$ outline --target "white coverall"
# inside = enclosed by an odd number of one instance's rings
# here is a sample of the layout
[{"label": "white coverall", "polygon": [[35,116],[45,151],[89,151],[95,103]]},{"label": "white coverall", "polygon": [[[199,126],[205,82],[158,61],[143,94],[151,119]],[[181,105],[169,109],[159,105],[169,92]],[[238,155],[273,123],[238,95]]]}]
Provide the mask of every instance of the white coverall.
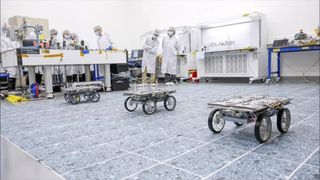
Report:
[{"label": "white coverall", "polygon": [[179,49],[178,41],[174,36],[170,37],[168,36],[164,38],[162,42],[162,61],[161,72],[165,74],[165,73],[173,75],[176,75],[177,57],[177,53]]},{"label": "white coverall", "polygon": [[145,71],[146,69],[147,73],[151,73],[154,74],[156,69],[156,60],[157,52],[159,45],[159,40],[157,39],[152,40],[152,36],[148,36],[145,41],[143,48],[144,49],[142,63],[142,70]]},{"label": "white coverall", "polygon": [[105,32],[102,36],[98,36],[97,43],[99,51],[100,50],[104,50],[110,46],[112,46],[112,43],[108,34],[106,33]]},{"label": "white coverall", "polygon": [[[51,49],[55,49],[59,48],[57,46],[58,40],[57,38],[53,38],[49,40],[51,41],[50,47]],[[59,71],[61,75],[62,73],[62,72],[59,68],[59,66],[52,66],[52,74],[57,75],[59,74]]]},{"label": "white coverall", "polygon": [[[65,72],[66,70],[65,74],[66,72],[66,76],[74,76],[72,75],[77,73],[75,71],[73,65],[67,65],[65,69],[66,69]],[[72,41],[71,39],[70,39],[66,39],[62,40],[65,41],[65,49],[75,49],[70,45]]]},{"label": "white coverall", "polygon": [[[35,40],[36,39],[36,35],[34,31],[33,31],[29,32],[29,33],[25,39],[34,39]],[[38,75],[39,74],[43,75],[43,67],[41,66],[37,66],[35,67],[35,71]]]},{"label": "white coverall", "polygon": [[[105,32],[102,36],[98,36],[97,42],[98,50],[105,50],[111,46],[112,46],[112,43],[108,34],[106,33]],[[105,75],[104,74],[104,68],[101,66],[99,66],[99,76]]]},{"label": "white coverall", "polygon": [[[6,51],[12,49],[18,48],[19,47],[19,43],[17,42],[12,41],[7,37],[5,35],[1,30],[1,47],[0,52]],[[8,75],[9,73],[10,78],[16,78],[17,74],[18,76],[18,71],[16,67],[6,67],[5,70],[7,70]]]}]

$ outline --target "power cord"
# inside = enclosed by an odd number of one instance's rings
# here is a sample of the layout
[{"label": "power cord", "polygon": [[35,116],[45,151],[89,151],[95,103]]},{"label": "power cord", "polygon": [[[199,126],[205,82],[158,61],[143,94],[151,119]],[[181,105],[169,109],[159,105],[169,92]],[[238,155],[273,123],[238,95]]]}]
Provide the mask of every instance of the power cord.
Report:
[{"label": "power cord", "polygon": [[308,83],[315,83],[315,82],[308,80],[306,76],[304,75],[317,64],[320,62],[320,59],[314,63],[304,71],[297,69],[294,67],[293,67],[285,62],[286,61],[282,61],[283,63],[284,64],[289,68],[295,71],[302,73],[302,77],[303,77],[305,82]]}]

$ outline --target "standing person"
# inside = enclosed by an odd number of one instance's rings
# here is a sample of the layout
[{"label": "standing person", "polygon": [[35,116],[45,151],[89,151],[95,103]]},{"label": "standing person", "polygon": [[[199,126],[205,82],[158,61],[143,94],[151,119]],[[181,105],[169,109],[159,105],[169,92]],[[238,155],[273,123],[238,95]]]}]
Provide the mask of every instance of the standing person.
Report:
[{"label": "standing person", "polygon": [[110,39],[109,34],[105,33],[103,33],[103,31],[101,27],[101,26],[98,25],[94,27],[94,31],[98,38],[97,41],[98,49],[101,50],[112,50],[112,44],[113,44]]},{"label": "standing person", "polygon": [[[49,31],[50,33],[49,45],[50,49],[58,49],[59,43],[57,37],[58,33],[56,29],[52,29]],[[53,78],[53,83],[55,84],[59,83],[59,85],[62,81],[62,70],[59,65],[55,65],[57,66],[52,66]]]},{"label": "standing person", "polygon": [[[74,72],[73,77],[73,81],[79,81],[81,80],[82,82],[82,78],[80,77],[83,77],[85,73],[84,65],[74,65],[73,68]],[[80,49],[79,39],[77,34],[73,33],[70,34],[71,43],[70,46],[71,44],[71,49],[77,50]]]},{"label": "standing person", "polygon": [[50,32],[49,47],[52,49],[57,49],[58,47],[58,41],[57,37],[58,33],[56,29],[51,29]]},{"label": "standing person", "polygon": [[157,51],[159,46],[159,42],[158,38],[160,34],[160,32],[159,30],[155,30],[152,35],[148,36],[145,41],[143,46],[144,52],[143,50],[142,69],[142,82],[145,83],[146,83],[147,78],[147,74],[151,74],[151,82],[154,83],[156,82],[155,72],[156,70],[156,61]]},{"label": "standing person", "polygon": [[[108,50],[112,50],[113,47],[112,46],[113,43],[112,43],[108,34],[107,33],[103,33],[101,26],[98,25],[94,27],[94,31],[98,38],[97,39],[97,43],[98,49],[99,51]],[[106,90],[109,91],[111,90],[111,82],[110,65],[108,64],[107,64],[100,66],[102,65],[97,66],[99,69],[99,74],[103,74],[104,71],[105,81]],[[103,72],[103,68],[104,66],[104,70]]]},{"label": "standing person", "polygon": [[[62,45],[63,49],[73,49],[71,45],[72,41],[70,37],[70,31],[68,30],[64,30],[62,35],[63,37],[63,43]],[[74,69],[72,65],[67,65],[65,66],[65,70],[66,78],[67,82],[74,82],[73,76],[74,72]]]},{"label": "standing person", "polygon": [[[43,66],[36,66],[35,69],[35,73],[36,83],[40,85],[42,82],[42,78],[44,73],[43,70]],[[26,37],[25,39],[32,40],[36,40],[37,38],[37,36],[35,32],[34,31],[30,31]],[[32,82],[28,82],[31,84],[32,84]]]},{"label": "standing person", "polygon": [[176,80],[176,73],[177,59],[177,55],[179,48],[178,41],[175,37],[175,29],[172,27],[170,27],[167,32],[167,34],[168,36],[163,39],[162,44],[162,51],[163,49],[162,56],[162,61],[161,72],[165,74],[165,81],[167,82]]},{"label": "standing person", "polygon": [[[112,50],[112,43],[110,39],[109,34],[105,33],[103,33],[101,26],[98,25],[94,27],[94,31],[97,37],[98,37],[97,40],[97,47],[99,51],[104,50]],[[101,75],[103,74],[103,70],[102,66],[101,69],[97,64],[96,67],[98,67],[99,71],[99,74]]]},{"label": "standing person", "polygon": [[[14,42],[10,40],[10,34],[9,27],[6,26],[6,24],[2,27],[1,28],[1,36],[0,41],[1,39],[1,45],[0,52],[4,52],[9,50],[14,49],[19,47],[19,43],[18,42]],[[15,88],[16,80],[18,73],[18,69],[15,67],[8,67],[4,68],[7,74],[8,72],[9,76],[9,82],[8,86],[9,90],[14,90]],[[0,63],[0,72],[2,68],[2,66],[1,61]]]},{"label": "standing person", "polygon": [[[85,73],[80,76],[80,81],[82,82],[87,81],[91,81],[91,78],[90,65],[83,65],[83,72]],[[84,50],[88,51],[88,44],[86,44],[85,40],[81,40],[80,43],[79,50],[82,51],[82,55],[84,55],[83,52]]]}]

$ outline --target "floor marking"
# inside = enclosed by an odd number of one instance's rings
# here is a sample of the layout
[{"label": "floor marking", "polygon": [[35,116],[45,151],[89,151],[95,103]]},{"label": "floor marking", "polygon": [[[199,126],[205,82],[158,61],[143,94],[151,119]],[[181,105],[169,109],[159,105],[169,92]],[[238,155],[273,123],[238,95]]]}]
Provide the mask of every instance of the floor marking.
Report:
[{"label": "floor marking", "polygon": [[189,140],[194,142],[203,143],[207,143],[207,141],[203,141],[196,139],[187,137],[182,135],[183,136],[179,136],[181,137]]},{"label": "floor marking", "polygon": [[[266,157],[272,159],[278,160],[281,161],[285,161],[293,164],[297,164],[297,162],[290,160],[280,158],[267,156],[268,155],[261,154],[254,152],[251,153],[258,155],[259,156],[261,156]],[[308,164],[304,164],[307,166],[315,167],[319,168],[319,166]]]},{"label": "floor marking", "polygon": [[[252,152],[256,149],[260,147],[266,143],[266,142],[264,143],[262,143],[248,151],[235,159],[231,161],[230,161],[226,164],[224,166],[203,178],[204,179],[210,178],[209,177],[214,175],[224,169],[237,161],[247,155]],[[304,121],[309,117],[313,115],[315,113],[313,113],[311,114],[303,120],[298,123],[295,124],[290,127],[291,128],[292,128]],[[277,135],[269,139],[267,142],[276,138],[277,137],[281,135],[280,133],[279,135]]]},{"label": "floor marking", "polygon": [[[242,128],[240,128],[236,131],[231,132],[224,135],[218,138],[213,140],[213,141],[208,142],[202,145],[198,146],[178,155],[170,158],[163,161],[160,162],[162,163],[159,163],[150,167],[144,169],[143,171],[148,170],[156,166],[157,165],[161,164],[168,165],[171,167],[175,167],[177,169],[184,170],[182,171],[188,172],[197,176],[202,177],[202,176],[194,174],[196,173],[191,173],[191,172],[185,169],[174,166],[171,165],[167,163],[169,161],[176,158],[188,153],[199,148],[209,144],[217,140],[230,134],[234,132],[240,131],[242,129],[247,128],[245,127]],[[126,177],[130,177],[135,175],[139,173],[141,172],[139,172],[128,176]]]},{"label": "floor marking", "polygon": [[319,149],[319,147],[315,149],[302,163],[285,179],[289,179],[292,178],[293,175],[307,162]]},{"label": "floor marking", "polygon": [[[256,88],[251,88],[247,86],[241,86],[245,88],[246,92],[247,95],[249,91],[250,92],[255,92],[258,90],[262,89],[262,90],[267,88],[264,86],[259,86]],[[301,104],[305,103],[310,100],[311,100],[315,99],[311,97],[304,97],[306,98],[302,98],[300,103],[296,104],[295,104],[290,108],[298,106]],[[242,129],[239,129],[239,130],[228,133],[219,138],[209,142],[205,143],[205,145],[209,144],[215,141],[228,135],[236,132]],[[280,89],[291,90],[290,93],[293,93],[297,91],[297,89],[293,89],[290,87],[296,87],[294,86],[291,86],[287,87],[283,87]],[[144,149],[144,148],[152,146],[159,143],[172,139],[177,137],[175,136],[164,140],[160,142],[155,143],[145,147],[139,149]],[[62,108],[58,107],[51,109],[38,111],[40,112],[44,112],[49,111],[47,112],[58,110]],[[105,134],[103,133],[96,133],[98,134],[94,134],[77,137],[78,138],[84,137],[88,137],[92,139],[94,139],[91,136],[99,134]],[[304,124],[306,122],[301,122],[306,120],[309,116],[306,118],[290,127],[293,127],[302,123]],[[176,167],[171,165],[164,162],[160,162],[160,164],[164,164],[174,168],[176,169],[180,169]],[[143,117],[144,121],[147,116],[142,116],[138,117],[134,117],[129,119],[139,119]],[[301,92],[307,88],[298,88],[298,90],[300,94],[299,96],[301,96]],[[138,149],[133,152],[133,153],[129,151],[124,151],[129,153],[124,153],[126,154],[136,154],[135,151],[140,150]],[[312,88],[311,90],[307,91],[308,93],[319,89]],[[57,127],[61,127],[66,126],[71,124],[63,124],[65,125],[54,126]],[[148,125],[145,121],[138,124],[143,126],[145,122],[147,126]],[[178,125],[185,122],[186,121],[179,121]],[[82,123],[80,122],[74,122],[75,125]],[[220,94],[217,94],[213,93],[213,96],[216,96]],[[111,96],[107,96],[110,95],[106,93],[107,97],[113,97]],[[293,96],[297,97],[298,95],[295,94],[291,96]],[[85,116],[90,118],[90,115],[85,115]],[[89,120],[85,122],[95,121],[93,120]],[[114,146],[113,147],[120,149],[122,149],[121,148]],[[181,156],[179,155],[174,157],[172,158],[175,158]],[[9,110],[9,107],[3,107],[5,108]],[[248,127],[250,126],[248,126],[241,128],[243,129]],[[226,88],[221,88],[219,89],[223,90]],[[28,114],[33,113],[35,112],[29,112],[31,113],[26,113]],[[178,136],[180,137],[187,138],[183,136],[182,136]],[[106,144],[110,145],[109,143],[102,143]],[[193,149],[191,149],[187,151],[189,152]],[[183,171],[185,169],[179,168]],[[99,144],[95,146],[103,145]],[[144,157],[141,155],[137,155],[142,157]],[[207,87],[212,87],[210,86],[204,86]],[[64,141],[60,141],[59,143],[63,142]],[[120,123],[124,122],[126,121],[120,121],[122,122]],[[198,128],[200,129],[204,128],[203,126],[202,128]],[[191,139],[189,140],[195,140],[193,139],[189,138]],[[98,117],[93,117],[96,118],[100,118]],[[47,137],[49,136],[45,136],[43,137]],[[18,112],[21,114],[23,113]],[[198,147],[194,148],[197,149]],[[188,172],[187,170],[184,171]],[[313,114],[317,112],[312,113]],[[117,98],[112,98],[115,99]],[[120,113],[123,114],[125,113]],[[93,127],[95,126],[90,126]],[[75,150],[78,151],[80,150]],[[70,153],[72,152],[67,152]],[[151,158],[146,158],[149,159]]]},{"label": "floor marking", "polygon": [[[213,141],[208,142],[202,145],[189,150],[184,153],[178,155],[163,161],[158,161],[159,163],[149,167],[143,170],[147,170],[152,168],[156,166],[156,165],[163,164],[171,166],[169,167],[174,167],[177,169],[179,169],[197,176],[201,177],[200,175],[196,175],[196,174],[182,168],[179,168],[166,163],[167,161],[171,161],[170,160],[192,151],[198,148],[203,147],[203,146],[211,143],[215,141],[232,133],[239,131],[245,128],[250,126],[247,126],[240,128],[237,130],[226,134],[218,138],[213,140]],[[104,164],[109,161],[116,158],[121,157],[128,154],[134,154],[141,157],[145,157],[134,152],[139,151],[139,149],[137,149],[134,151],[129,151],[114,145],[113,145],[109,143],[105,143],[113,147],[117,148],[126,152],[128,152],[124,154],[110,159],[98,162],[88,165],[88,166],[76,169],[63,174],[64,175],[83,169],[84,169],[95,166],[95,165],[100,164]],[[157,161],[150,158],[147,159],[149,159],[157,162]],[[140,149],[144,149],[145,147],[144,148],[140,148]],[[152,146],[153,144],[149,145]],[[130,176],[131,178],[131,175]]]}]

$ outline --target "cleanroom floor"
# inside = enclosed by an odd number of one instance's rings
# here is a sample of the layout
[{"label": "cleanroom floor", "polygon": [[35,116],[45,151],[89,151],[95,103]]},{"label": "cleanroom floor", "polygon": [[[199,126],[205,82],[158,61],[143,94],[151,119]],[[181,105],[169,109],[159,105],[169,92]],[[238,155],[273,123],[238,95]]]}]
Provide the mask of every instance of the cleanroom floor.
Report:
[{"label": "cleanroom floor", "polygon": [[[174,95],[178,102],[175,110],[170,112],[165,110],[162,103],[158,103],[157,112],[153,115],[145,115],[140,105],[135,112],[127,112],[123,105],[126,97],[120,92],[101,93],[101,100],[97,103],[81,103],[77,105],[71,105],[65,102],[62,96],[50,100],[34,101],[19,105],[12,105],[5,102],[1,103],[1,134],[64,177],[71,180],[110,179],[202,179],[302,179],[319,179],[319,84],[273,84],[269,85],[261,84],[183,84],[176,86],[177,91]],[[287,107],[291,110],[292,122],[290,130],[285,134],[280,134],[276,127],[275,117],[272,117],[273,128],[271,140],[263,144],[258,143],[254,136],[253,124],[237,127],[232,122],[227,122],[225,127],[220,134],[212,134],[207,126],[207,119],[211,109],[207,108],[207,103],[223,97],[233,95],[261,95],[284,96],[293,98],[292,103]]]}]

